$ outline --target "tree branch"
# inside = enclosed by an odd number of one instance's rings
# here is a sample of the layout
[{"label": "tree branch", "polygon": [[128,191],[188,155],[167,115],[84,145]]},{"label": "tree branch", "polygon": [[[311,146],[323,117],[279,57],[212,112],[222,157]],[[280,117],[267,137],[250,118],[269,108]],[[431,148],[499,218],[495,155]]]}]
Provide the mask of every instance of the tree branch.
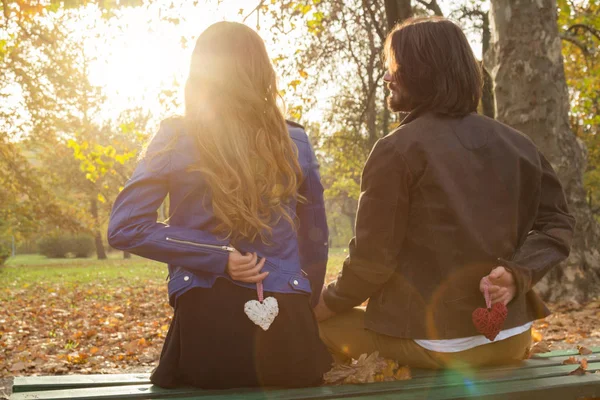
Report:
[{"label": "tree branch", "polygon": [[382,42],[385,41],[385,37],[386,37],[385,33],[382,31],[380,26],[377,20],[375,12],[370,5],[365,2],[364,6],[368,11],[373,21],[373,24],[376,30],[376,31]]},{"label": "tree branch", "polygon": [[[364,64],[361,62],[359,57],[355,53],[352,45],[352,41],[348,41],[347,48],[352,58],[359,68],[359,76],[364,92],[367,92],[367,86],[361,73],[360,72],[361,69],[365,68]],[[341,24],[348,38],[352,37],[349,32],[347,25],[347,21],[343,12],[342,13],[342,17]]]},{"label": "tree branch", "polygon": [[243,22],[245,23],[248,18],[253,14],[256,12],[260,11],[259,10],[264,4],[266,0],[260,0],[257,6],[244,17],[242,21]]},{"label": "tree branch", "polygon": [[3,12],[7,25],[8,23],[10,14],[9,13],[8,5],[7,0],[2,0]]},{"label": "tree branch", "polygon": [[424,1],[426,0],[417,0],[419,3],[423,5],[428,9],[434,12],[435,15],[443,17],[443,13],[437,2],[437,0],[432,0],[429,2]]},{"label": "tree branch", "polygon": [[575,24],[571,26],[570,26],[567,31],[569,32],[576,31],[580,29],[586,30],[586,31],[590,33],[594,36],[599,40],[600,40],[600,30],[594,28],[588,25],[582,24]]},{"label": "tree branch", "polygon": [[366,111],[367,113],[368,104],[370,102],[376,91],[379,83],[379,80],[385,75],[385,71],[380,71],[377,76],[372,86],[368,91],[368,95],[365,103],[367,104],[363,109],[360,116],[359,121],[362,121],[365,117]]},{"label": "tree branch", "polygon": [[558,35],[561,39],[569,42],[575,45],[581,49],[583,53],[586,57],[590,55],[590,53],[586,45],[582,42],[573,36],[567,33],[562,33]]}]

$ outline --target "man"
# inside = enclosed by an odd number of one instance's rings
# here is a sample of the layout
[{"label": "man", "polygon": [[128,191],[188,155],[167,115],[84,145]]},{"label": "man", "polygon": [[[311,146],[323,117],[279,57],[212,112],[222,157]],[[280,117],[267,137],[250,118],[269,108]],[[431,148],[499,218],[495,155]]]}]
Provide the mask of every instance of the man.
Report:
[{"label": "man", "polygon": [[[456,25],[442,18],[410,19],[390,32],[385,45],[386,60],[389,68],[384,78],[390,90],[388,105],[391,110],[409,112],[399,128],[376,143],[363,170],[355,236],[349,244],[349,254],[336,281],[325,287],[315,311],[323,341],[338,360],[378,350],[381,355],[415,367],[446,368],[458,363],[478,366],[513,362],[524,358],[530,344],[532,321],[550,314],[532,288],[549,270],[568,257],[575,221],[569,213],[561,185],[550,164],[526,136],[507,126],[476,113],[482,86],[481,71],[464,34]],[[487,289],[492,303],[502,302],[508,306],[508,316],[498,336],[491,342],[477,331],[472,321],[472,311],[486,305],[483,294]],[[368,300],[366,310],[356,307]]]}]

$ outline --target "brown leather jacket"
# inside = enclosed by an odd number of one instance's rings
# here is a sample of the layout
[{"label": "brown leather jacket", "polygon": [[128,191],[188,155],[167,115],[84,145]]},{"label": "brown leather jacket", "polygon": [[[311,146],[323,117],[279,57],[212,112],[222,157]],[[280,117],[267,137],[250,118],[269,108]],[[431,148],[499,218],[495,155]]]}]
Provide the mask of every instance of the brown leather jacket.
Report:
[{"label": "brown leather jacket", "polygon": [[428,113],[419,116],[413,113],[406,118],[398,129],[376,143],[363,170],[355,236],[350,243],[349,254],[337,281],[329,285],[324,295],[326,306],[339,313],[368,300],[365,322],[366,328],[391,336],[418,339],[448,339],[478,335],[471,321],[471,313],[478,307],[485,307],[485,301],[479,289],[479,281],[498,265],[507,266],[516,278],[518,293],[508,306],[508,317],[503,329],[511,328],[547,316],[549,312],[532,288],[548,271],[568,257],[575,221],[569,213],[561,184],[551,166],[527,136],[499,122],[474,113],[462,118],[450,118]]}]

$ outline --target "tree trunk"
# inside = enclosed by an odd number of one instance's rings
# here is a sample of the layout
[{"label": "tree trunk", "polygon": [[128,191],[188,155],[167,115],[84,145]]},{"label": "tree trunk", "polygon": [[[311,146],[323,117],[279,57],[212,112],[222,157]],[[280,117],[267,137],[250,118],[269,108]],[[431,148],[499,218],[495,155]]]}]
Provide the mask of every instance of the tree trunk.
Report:
[{"label": "tree trunk", "polygon": [[489,72],[485,67],[485,65],[482,65],[483,75],[483,82],[482,97],[481,102],[482,110],[482,114],[493,119],[495,118],[494,91],[493,86],[493,80]]},{"label": "tree trunk", "polygon": [[366,106],[367,134],[368,132],[368,145],[370,150],[373,147],[376,141],[380,138],[376,123],[377,123],[376,95],[376,84],[373,79],[372,74],[373,73],[372,68],[368,68],[368,78],[369,90],[371,91],[371,95],[368,99]]},{"label": "tree trunk", "polygon": [[97,256],[98,260],[102,260],[107,259],[107,257],[103,243],[101,232],[98,230],[96,230],[95,235],[95,243]]},{"label": "tree trunk", "polygon": [[101,233],[99,228],[98,208],[97,199],[92,197],[90,205],[90,212],[93,218],[94,224],[95,224],[94,229],[94,237],[97,256],[98,259],[101,260],[107,259],[107,257],[103,242]]},{"label": "tree trunk", "polygon": [[412,17],[413,13],[412,14],[411,0],[385,0],[385,8],[388,28],[388,32],[398,23],[403,21],[408,18]]},{"label": "tree trunk", "polygon": [[[484,80],[483,79],[482,104],[482,111],[484,115],[495,119],[495,113],[493,80],[489,72],[484,63],[482,63],[482,67]],[[489,13],[484,13],[482,16],[482,55],[484,56],[488,51],[490,46],[491,36],[489,18]]]},{"label": "tree trunk", "polygon": [[584,301],[600,292],[600,229],[591,214],[582,181],[582,175],[586,165],[586,148],[570,130],[568,115],[569,101],[561,51],[561,46],[556,19],[557,5],[555,0],[492,0],[490,14],[492,37],[491,46],[486,62],[490,67],[495,86],[496,118],[530,136],[554,167],[564,187],[571,211],[577,219],[577,227],[569,259],[559,268],[555,268],[536,287],[539,293],[548,300],[571,299],[579,302]]}]

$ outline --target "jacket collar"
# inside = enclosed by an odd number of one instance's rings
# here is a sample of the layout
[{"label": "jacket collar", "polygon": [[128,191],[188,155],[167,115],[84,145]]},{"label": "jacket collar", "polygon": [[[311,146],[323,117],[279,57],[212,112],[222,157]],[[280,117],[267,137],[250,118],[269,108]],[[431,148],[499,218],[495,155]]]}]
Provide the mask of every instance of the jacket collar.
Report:
[{"label": "jacket collar", "polygon": [[[439,115],[425,107],[417,107],[408,113],[402,120],[399,126],[405,125],[411,122],[420,117],[428,114],[431,115]],[[458,121],[464,117],[454,117],[442,116],[443,118],[447,118]],[[474,115],[478,113],[475,111],[466,115]]]},{"label": "jacket collar", "polygon": [[429,111],[426,107],[422,106],[421,106],[414,109],[408,113],[401,122],[400,126],[407,124],[413,121],[424,114],[428,113]]}]

